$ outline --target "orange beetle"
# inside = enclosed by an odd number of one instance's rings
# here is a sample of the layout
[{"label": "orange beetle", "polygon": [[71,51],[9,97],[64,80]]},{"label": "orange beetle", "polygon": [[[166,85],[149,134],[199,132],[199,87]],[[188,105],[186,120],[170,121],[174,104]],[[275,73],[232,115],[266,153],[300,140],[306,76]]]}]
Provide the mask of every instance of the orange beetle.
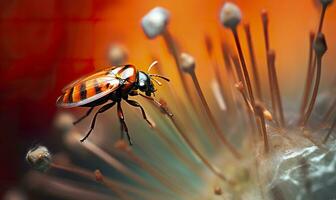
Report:
[{"label": "orange beetle", "polygon": [[[151,96],[156,91],[153,82],[154,81],[160,85],[162,84],[157,80],[154,77],[162,78],[164,80],[169,81],[169,79],[160,75],[154,74],[149,74],[145,72],[137,70],[135,66],[131,65],[125,65],[121,66],[107,68],[92,74],[83,77],[71,83],[62,90],[62,94],[56,101],[57,106],[66,108],[79,107],[90,107],[86,114],[73,123],[76,124],[88,116],[89,116],[95,107],[104,104],[94,115],[90,129],[86,135],[81,141],[82,142],[86,140],[94,128],[97,116],[99,113],[103,113],[117,104],[117,111],[121,126],[121,136],[123,139],[123,132],[125,132],[128,138],[130,145],[132,145],[132,141],[128,132],[128,129],[124,120],[124,116],[120,101],[124,100],[131,105],[140,108],[144,119],[151,125],[142,106],[136,101],[128,99],[128,96],[135,96],[139,94],[138,90],[145,93],[146,96]],[[151,64],[148,71],[158,62],[156,61]],[[105,104],[110,99],[112,102]]]}]

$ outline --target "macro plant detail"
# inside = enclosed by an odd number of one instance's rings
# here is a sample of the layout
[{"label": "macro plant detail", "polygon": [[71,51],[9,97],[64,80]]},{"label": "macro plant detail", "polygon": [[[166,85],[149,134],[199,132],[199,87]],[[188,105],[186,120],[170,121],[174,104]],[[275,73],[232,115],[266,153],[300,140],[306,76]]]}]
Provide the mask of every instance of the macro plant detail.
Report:
[{"label": "macro plant detail", "polygon": [[[213,38],[204,34],[204,47],[210,64],[207,68],[215,73],[210,82],[202,82],[203,74],[198,72],[200,68],[197,57],[189,53],[170,26],[176,20],[165,7],[156,7],[144,14],[139,23],[146,37],[154,43],[161,39],[163,47],[169,53],[168,58],[174,61],[174,66],[167,66],[161,59],[160,54],[153,54],[156,66],[150,65],[148,73],[137,69],[128,63],[137,64],[128,59],[127,48],[121,45],[112,45],[107,53],[110,64],[117,66],[95,73],[93,77],[99,74],[99,84],[88,84],[95,79],[82,79],[66,88],[57,102],[65,107],[71,103],[81,106],[89,104],[90,110],[83,116],[90,118],[90,114],[98,104],[90,104],[110,94],[114,96],[98,103],[102,106],[96,113],[101,113],[117,104],[118,119],[96,114],[92,118],[91,128],[88,133],[86,125],[90,123],[83,117],[76,121],[72,114],[61,110],[55,118],[54,131],[62,137],[62,149],[54,153],[51,148],[38,145],[29,150],[26,157],[27,162],[38,172],[33,171],[26,174],[25,181],[31,190],[43,191],[50,195],[65,199],[327,199],[332,199],[336,197],[332,190],[336,187],[335,173],[336,167],[336,153],[335,136],[336,117],[335,88],[321,88],[322,76],[325,58],[332,55],[328,54],[328,37],[324,33],[325,20],[333,1],[319,0],[320,18],[314,21],[318,22],[316,31],[301,34],[309,41],[307,68],[302,98],[298,114],[292,111],[292,104],[283,94],[278,72],[277,50],[272,48],[272,36],[268,30],[272,25],[271,11],[261,10],[260,18],[263,40],[265,59],[256,56],[255,41],[251,31],[253,26],[243,20],[245,15],[235,3],[225,2],[217,14],[220,33],[226,37],[221,37],[219,54]],[[89,89],[95,89],[95,95],[99,94],[97,87],[100,83],[100,92],[109,91],[105,94],[82,104],[80,102],[90,98]],[[129,136],[129,143],[119,138],[119,119],[121,132],[132,133],[132,143]],[[121,109],[122,99],[136,107],[123,113]],[[166,81],[170,71],[174,69],[174,79],[164,85],[155,77]],[[262,74],[259,67],[262,62],[266,63],[267,74]],[[123,93],[118,91],[130,82],[135,83],[135,88],[127,87]],[[121,74],[129,68],[133,68],[132,74]],[[83,80],[87,81],[85,90],[80,89],[83,84]],[[88,136],[94,127],[96,133]],[[124,121],[129,118],[128,129]],[[112,99],[112,103],[102,104]],[[128,95],[132,96],[132,100],[127,99]],[[82,124],[73,125],[82,120]]]}]

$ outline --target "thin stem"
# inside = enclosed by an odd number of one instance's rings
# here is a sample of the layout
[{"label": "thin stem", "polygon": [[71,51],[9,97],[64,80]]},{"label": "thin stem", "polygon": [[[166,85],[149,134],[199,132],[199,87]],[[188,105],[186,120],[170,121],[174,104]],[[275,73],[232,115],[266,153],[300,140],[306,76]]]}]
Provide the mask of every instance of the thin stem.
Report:
[{"label": "thin stem", "polygon": [[[324,4],[323,6],[322,4],[322,9],[318,26],[317,32],[318,33],[314,35],[316,36],[321,33],[323,27],[324,21],[325,16],[328,5]],[[314,75],[315,71],[316,60],[321,59],[323,58],[317,58],[316,54],[314,57],[314,60],[312,62],[313,65],[311,71],[308,71],[308,73],[311,73],[311,78]],[[301,123],[305,125],[307,123],[308,119],[310,116],[309,110],[313,108],[310,108],[309,106],[308,111],[308,112],[304,115],[300,121],[301,121]],[[305,109],[306,105],[301,105],[305,107],[304,108],[300,107],[302,108],[300,109]],[[316,88],[316,84],[320,84],[315,82],[315,86]],[[313,101],[315,101],[315,99],[310,100]],[[312,84],[310,83],[308,84],[311,84],[307,86],[309,86]],[[307,90],[309,89],[310,90],[310,86]],[[320,70],[322,69],[318,69],[316,70]],[[307,80],[308,82],[308,78],[307,76]],[[308,93],[311,91],[306,92]],[[314,98],[314,93],[313,96]],[[309,114],[308,116],[306,115]],[[311,110],[310,112],[312,112]]]},{"label": "thin stem", "polygon": [[179,148],[175,148],[176,144],[168,137],[163,133],[161,129],[157,128],[154,128],[154,129],[160,138],[167,144],[169,148],[176,156],[177,157],[187,166],[188,166],[193,173],[198,174],[198,170],[191,159],[186,155],[182,152],[181,151]]},{"label": "thin stem", "polygon": [[209,106],[205,98],[199,83],[196,75],[194,71],[193,70],[190,74],[191,76],[197,92],[201,100],[203,107],[204,107],[208,117],[209,117],[210,121],[215,129],[215,131],[217,135],[225,146],[226,146],[235,157],[239,159],[241,158],[241,156],[236,149],[225,137],[221,132],[221,130],[214,116],[211,111]]},{"label": "thin stem", "polygon": [[305,127],[310,117],[315,104],[316,99],[318,94],[319,85],[321,76],[321,72],[322,58],[320,55],[318,58],[317,56],[317,68],[315,84],[311,100],[308,108],[305,114],[305,116],[302,125]]},{"label": "thin stem", "polygon": [[308,68],[306,78],[306,82],[304,88],[304,92],[300,109],[300,119],[302,120],[306,108],[308,103],[309,97],[311,90],[312,81],[311,81],[313,78],[315,70],[314,71],[313,58],[313,46],[315,35],[312,31],[310,34],[309,41],[309,53],[308,64]]},{"label": "thin stem", "polygon": [[275,65],[275,52],[270,50],[269,29],[268,31],[269,24],[269,20],[267,11],[263,10],[261,16],[262,20],[263,28],[265,43],[266,54],[268,70],[269,81],[269,85],[271,97],[273,112],[275,112],[275,115],[277,119],[277,123],[278,123],[282,126],[286,125],[285,124],[281,97]]},{"label": "thin stem", "polygon": [[[176,144],[163,132],[163,130],[157,127],[153,127],[152,130],[156,132],[156,134],[168,148],[177,158],[187,166],[193,173],[198,174],[198,170],[196,166],[194,164],[193,160],[180,149],[175,147]],[[128,145],[123,143],[125,142],[122,140],[118,142],[120,143],[118,144],[122,144],[122,146],[126,146]]]},{"label": "thin stem", "polygon": [[175,187],[177,186],[170,182],[172,181],[167,180],[166,177],[155,168],[144,161],[135,154],[134,155],[133,151],[129,150],[130,151],[126,151],[127,155],[144,170],[148,172],[147,173],[156,179],[162,184],[166,187],[173,191],[175,193],[181,194],[185,192],[182,191],[183,188]]},{"label": "thin stem", "polygon": [[225,66],[227,72],[231,82],[234,83],[233,81],[236,81],[238,80],[235,80],[235,76],[233,70],[230,58],[229,47],[227,47],[227,46],[223,41],[221,44],[222,53]]},{"label": "thin stem", "polygon": [[[241,87],[242,88],[238,88],[240,93],[242,94],[243,98],[244,101],[247,106],[248,112],[248,123],[249,123],[251,127],[253,132],[255,132],[256,128],[258,127],[254,126],[259,124],[255,124],[254,121],[256,121],[256,118],[254,118],[254,109],[249,101],[248,102],[247,94],[246,90],[244,86],[245,79],[244,79],[240,64],[238,57],[235,55],[234,54],[231,58],[234,64],[236,73],[236,76],[234,76],[235,82],[243,85],[237,85],[236,83],[235,87],[237,88],[237,86]],[[252,111],[252,112],[249,111],[253,110]],[[259,130],[259,127],[258,128]]]},{"label": "thin stem", "polygon": [[[235,86],[238,90],[243,98],[243,99],[245,103],[248,114],[248,117],[250,125],[253,130],[253,134],[254,133],[256,129],[257,127],[261,136],[262,134],[257,122],[257,119],[253,117],[255,113],[255,112],[245,93],[244,90],[242,82],[241,81],[237,83],[236,82]],[[256,123],[256,124],[258,127],[255,126],[254,120]]]},{"label": "thin stem", "polygon": [[[168,117],[176,129],[178,134],[179,134],[185,143],[194,155],[201,160],[204,165],[209,168],[210,171],[214,173],[217,177],[226,182],[233,184],[233,182],[227,179],[221,172],[221,171],[210,163],[205,156],[202,155],[200,151],[196,148],[188,137],[183,130],[180,125],[176,122],[175,117],[172,116],[174,115],[170,115],[165,112],[164,112]],[[159,108],[162,110],[166,110],[163,105],[153,99],[154,98],[144,96],[140,94],[141,96],[146,98],[152,102]]]},{"label": "thin stem", "polygon": [[329,129],[328,133],[325,137],[323,141],[324,145],[326,143],[333,131],[336,126],[336,116],[335,118],[330,129]]},{"label": "thin stem", "polygon": [[269,146],[267,133],[266,128],[265,120],[263,114],[260,114],[259,118],[260,117],[261,128],[263,137],[264,145],[264,149],[265,153],[268,153],[269,151]]},{"label": "thin stem", "polygon": [[255,56],[254,50],[251,33],[250,29],[250,25],[249,24],[245,24],[244,27],[247,39],[248,46],[249,50],[251,63],[254,80],[254,83],[256,88],[257,96],[260,101],[262,101],[262,93],[259,76],[258,69]]},{"label": "thin stem", "polygon": [[285,126],[284,115],[283,111],[282,102],[279,85],[277,77],[277,73],[275,67],[275,53],[274,51],[270,51],[268,54],[269,56],[269,60],[271,73],[273,78],[272,79],[275,92],[274,90],[274,92],[278,114],[279,116],[278,115],[280,123],[280,124],[282,127]]},{"label": "thin stem", "polygon": [[[102,160],[112,167],[116,169],[121,173],[125,175],[135,181],[147,188],[152,188],[142,177],[130,170],[123,164],[116,159],[111,155],[98,146],[97,146],[89,140],[85,140],[87,141],[81,145],[81,146],[94,154]],[[81,136],[77,135],[73,135],[76,139]]]},{"label": "thin stem", "polygon": [[[272,109],[275,114],[276,118],[278,117],[277,110],[276,101],[276,97],[274,85],[274,77],[272,71],[273,73],[269,57],[269,55],[267,55],[267,62],[268,70],[269,86],[271,98]],[[278,124],[278,120],[276,120],[277,122]]]},{"label": "thin stem", "polygon": [[163,37],[168,49],[170,49],[169,50],[173,57],[177,68],[178,74],[178,76],[182,84],[182,86],[187,95],[186,95],[189,102],[191,102],[193,107],[195,111],[197,110],[196,107],[197,107],[193,101],[191,97],[192,97],[192,95],[187,85],[187,81],[183,73],[181,66],[181,62],[179,56],[180,54],[178,49],[175,43],[174,39],[168,30],[167,29],[164,33],[163,31]]},{"label": "thin stem", "polygon": [[266,10],[263,10],[261,14],[263,29],[264,37],[265,41],[265,45],[266,53],[270,50],[269,33],[268,28],[269,23],[268,14]]},{"label": "thin stem", "polygon": [[242,96],[246,106],[249,112],[254,113],[254,112],[253,108],[246,95],[244,92],[244,91],[243,87],[242,82],[238,82],[237,84],[236,82],[236,87]]},{"label": "thin stem", "polygon": [[235,82],[242,82],[244,86],[246,85],[245,81],[241,67],[239,59],[237,56],[238,55],[233,55],[231,58],[235,67],[236,75],[235,77],[234,75]]},{"label": "thin stem", "polygon": [[[199,106],[194,100],[192,97],[194,96],[189,89],[187,84],[187,80],[183,73],[181,65],[180,54],[179,50],[174,40],[174,39],[168,30],[167,30],[163,33],[163,37],[166,44],[175,61],[178,73],[178,75],[182,83],[182,86],[186,95],[187,100],[189,105],[191,102],[191,105],[195,113],[199,112],[198,111],[197,109]],[[215,142],[214,137],[210,136],[211,144],[212,142],[215,146],[216,144],[216,140]],[[185,106],[183,105],[183,107],[187,107]],[[200,119],[202,122],[204,121]]]},{"label": "thin stem", "polygon": [[335,99],[325,115],[324,116],[322,122],[323,123],[327,122],[330,118],[333,113],[333,112],[336,108],[336,99]]},{"label": "thin stem", "polygon": [[320,19],[318,27],[318,31],[316,32],[321,33],[323,27],[325,16],[326,10],[328,6],[322,6],[322,11],[321,12]]},{"label": "thin stem", "polygon": [[[74,166],[66,166],[54,163],[51,163],[50,167],[56,169],[64,171],[75,174],[79,176],[84,177],[91,180],[96,180],[94,174],[87,171]],[[125,200],[130,199],[119,189],[117,184],[113,184],[113,187],[106,187],[108,188],[112,191],[119,196],[120,199]]]},{"label": "thin stem", "polygon": [[155,199],[155,198],[148,196],[147,193],[140,189],[111,179],[101,174],[100,170],[97,170],[93,173],[85,169],[79,167],[75,165],[71,165],[67,166],[58,164],[56,163],[51,163],[51,168],[68,172],[68,173],[72,173],[90,180],[101,182],[105,187],[109,189],[113,192],[117,194],[120,199],[131,199],[125,194],[133,193],[139,196],[143,196],[147,199]]},{"label": "thin stem", "polygon": [[90,173],[86,171],[82,170],[79,169],[73,166],[69,167],[71,166],[66,166],[54,163],[52,163],[51,162],[50,167],[58,170],[61,170],[78,175],[82,177],[84,177],[88,179],[95,180],[93,173]]},{"label": "thin stem", "polygon": [[187,136],[182,130],[181,128],[176,121],[174,117],[171,117],[169,118],[179,134],[190,149],[191,149],[195,156],[197,156],[208,169],[212,172],[219,178],[223,181],[232,184],[234,184],[234,182],[230,180],[227,179],[218,168],[212,165],[207,159],[207,158],[202,155]]},{"label": "thin stem", "polygon": [[261,128],[261,132],[263,137],[264,147],[264,152],[267,153],[269,152],[269,146],[267,132],[266,128],[266,124],[263,112],[263,107],[262,107],[258,105],[256,105],[256,114],[258,115],[259,123]]},{"label": "thin stem", "polygon": [[[139,94],[140,96],[147,99],[148,100],[153,104],[160,109],[162,113],[163,113],[169,117],[173,117],[173,115],[169,110],[166,104],[165,103],[161,103],[161,101],[166,102],[162,98],[159,103],[158,101],[151,97],[149,97],[140,93]],[[215,135],[214,135],[208,131],[205,131],[209,139],[209,140],[213,146],[214,147],[218,147],[219,143],[218,140]],[[179,102],[178,105],[182,104],[181,103],[181,101],[179,97],[171,90],[172,97],[176,97],[177,102]],[[176,109],[180,110],[185,112],[179,112],[182,113],[187,113],[188,109],[187,111],[184,106],[180,106],[180,107]],[[195,124],[190,128],[193,128],[198,125],[196,125]],[[210,128],[207,123],[207,126],[205,127]],[[204,134],[204,131],[201,133]],[[190,119],[190,116],[189,117]],[[202,121],[203,123],[203,120]]]},{"label": "thin stem", "polygon": [[128,194],[131,193],[133,193],[137,195],[138,196],[143,196],[143,197],[152,199],[155,197],[149,197],[147,193],[145,192],[136,188],[131,187],[122,183],[119,183],[106,177],[102,174],[100,170],[99,171],[98,169],[94,171],[95,178],[97,182],[99,182],[106,187],[109,188],[114,191],[119,195],[121,199],[130,199],[124,194],[126,193],[119,191],[121,190],[117,190],[118,187],[120,187],[120,189],[126,190]]},{"label": "thin stem", "polygon": [[234,36],[235,42],[237,49],[239,57],[243,71],[244,78],[247,86],[247,89],[252,106],[253,107],[255,106],[255,102],[253,94],[252,87],[249,75],[246,64],[242,50],[241,45],[237,31],[237,29],[233,27],[232,32]]},{"label": "thin stem", "polygon": [[[230,74],[227,68],[223,69],[227,71],[225,72],[227,73],[221,73],[220,67],[217,62],[215,56],[213,52],[213,45],[211,40],[210,37],[206,36],[205,38],[205,42],[207,49],[208,54],[212,62],[213,68],[214,66],[215,76],[215,81],[216,79],[219,84],[220,94],[220,96],[224,97],[226,106],[226,109],[229,114],[233,116],[236,114],[235,111],[235,106],[232,92],[230,84],[226,84],[230,77],[228,75]],[[227,75],[223,77],[223,74]]]},{"label": "thin stem", "polygon": [[226,108],[228,112],[229,113],[233,116],[235,113],[234,102],[233,98],[232,91],[229,84],[224,84],[228,81],[227,77],[223,78],[222,75],[221,71],[217,62],[214,61],[213,65],[214,67],[215,75],[215,79],[219,84],[220,93],[221,93],[225,100]]},{"label": "thin stem", "polygon": [[92,199],[99,200],[109,200],[111,199],[110,195],[104,194],[98,191],[95,191],[87,186],[86,185],[82,186],[80,184],[74,185],[74,182],[66,181],[66,180],[47,175],[43,173],[32,172],[27,174],[27,177],[25,177],[25,182],[29,185],[31,190],[35,190],[42,191],[47,193],[49,198],[55,197],[58,199],[71,199],[92,200]]},{"label": "thin stem", "polygon": [[263,29],[265,43],[266,57],[268,72],[269,86],[271,99],[272,109],[275,114],[275,115],[277,119],[276,121],[279,125],[279,118],[278,120],[279,115],[277,107],[277,99],[274,76],[274,70],[272,70],[272,59],[270,53],[269,55],[270,50],[269,33],[268,29],[269,23],[268,15],[267,11],[263,10],[261,14]]}]

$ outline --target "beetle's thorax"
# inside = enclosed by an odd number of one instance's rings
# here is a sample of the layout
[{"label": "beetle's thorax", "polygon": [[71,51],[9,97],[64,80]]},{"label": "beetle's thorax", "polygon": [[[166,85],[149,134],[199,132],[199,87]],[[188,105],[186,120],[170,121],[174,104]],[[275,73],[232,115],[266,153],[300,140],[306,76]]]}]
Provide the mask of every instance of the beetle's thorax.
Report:
[{"label": "beetle's thorax", "polygon": [[124,95],[125,94],[128,93],[134,86],[135,82],[136,84],[137,76],[137,71],[134,65],[126,65],[114,74],[115,76],[119,81],[120,89]]}]

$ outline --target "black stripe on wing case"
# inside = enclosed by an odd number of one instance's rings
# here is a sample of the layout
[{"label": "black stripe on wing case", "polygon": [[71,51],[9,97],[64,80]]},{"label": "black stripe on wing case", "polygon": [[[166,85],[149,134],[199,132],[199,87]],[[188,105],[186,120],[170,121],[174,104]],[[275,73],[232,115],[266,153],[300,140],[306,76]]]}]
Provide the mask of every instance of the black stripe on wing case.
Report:
[{"label": "black stripe on wing case", "polygon": [[100,93],[101,91],[101,87],[99,85],[98,81],[96,80],[95,79],[94,86],[96,94]]},{"label": "black stripe on wing case", "polygon": [[87,93],[86,88],[86,84],[84,81],[80,86],[80,99],[82,100],[86,99]]}]

